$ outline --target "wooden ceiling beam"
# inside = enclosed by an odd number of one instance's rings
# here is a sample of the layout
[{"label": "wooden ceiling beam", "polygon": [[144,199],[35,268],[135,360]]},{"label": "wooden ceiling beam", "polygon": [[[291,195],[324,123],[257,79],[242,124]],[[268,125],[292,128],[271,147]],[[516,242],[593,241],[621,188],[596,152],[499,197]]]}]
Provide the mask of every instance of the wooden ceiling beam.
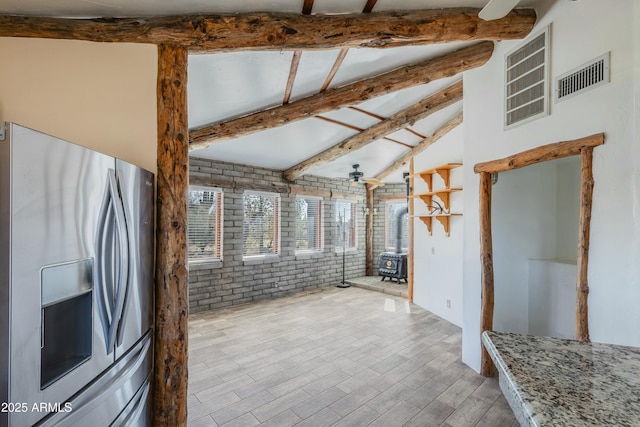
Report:
[{"label": "wooden ceiling beam", "polygon": [[446,77],[483,65],[491,56],[494,47],[492,42],[483,42],[416,64],[399,68],[381,75],[329,90],[290,103],[219,123],[204,126],[190,130],[190,150],[205,148],[212,144],[286,124],[319,114],[362,102],[381,95]]},{"label": "wooden ceiling beam", "polygon": [[462,111],[460,112],[437,130],[432,135],[425,138],[408,152],[406,153],[395,161],[388,167],[376,176],[376,179],[381,181],[387,178],[392,173],[404,166],[414,157],[426,149],[435,142],[451,131],[453,129],[462,123],[463,119]]},{"label": "wooden ceiling beam", "polygon": [[413,123],[426,117],[444,108],[462,100],[463,90],[463,85],[460,81],[448,87],[395,114],[375,125],[359,133],[284,171],[283,178],[291,182],[313,169],[336,159],[348,153],[353,152],[391,133],[406,127],[409,123]]},{"label": "wooden ceiling beam", "polygon": [[515,9],[505,17],[497,20],[485,21],[478,17],[479,8],[450,8],[410,11],[402,11],[333,15],[314,15],[275,13],[260,13],[121,18],[74,19],[7,15],[0,15],[0,37],[16,37],[69,39],[102,42],[121,42],[178,45],[187,49],[192,53],[209,53],[244,50],[302,50],[359,47],[381,48],[406,45],[427,44],[466,41],[520,39],[529,34],[536,21],[536,12],[532,9]]}]

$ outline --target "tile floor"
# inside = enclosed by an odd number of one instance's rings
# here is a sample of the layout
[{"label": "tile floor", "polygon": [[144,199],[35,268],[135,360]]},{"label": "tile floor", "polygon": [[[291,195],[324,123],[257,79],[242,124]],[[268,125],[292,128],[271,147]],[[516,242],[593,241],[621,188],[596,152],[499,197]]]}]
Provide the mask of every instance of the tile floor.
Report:
[{"label": "tile floor", "polygon": [[460,361],[461,329],[399,297],[354,287],[343,289],[329,287],[322,291],[211,312],[192,315],[189,327],[189,426],[366,426],[382,426],[509,427],[514,425],[514,416],[500,392],[496,380],[481,377]]}]

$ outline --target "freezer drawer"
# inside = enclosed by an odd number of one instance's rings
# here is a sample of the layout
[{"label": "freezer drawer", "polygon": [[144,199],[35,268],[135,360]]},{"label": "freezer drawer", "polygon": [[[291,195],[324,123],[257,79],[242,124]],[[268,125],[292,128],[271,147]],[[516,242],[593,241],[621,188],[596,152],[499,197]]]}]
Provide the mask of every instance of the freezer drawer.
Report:
[{"label": "freezer drawer", "polygon": [[63,410],[51,415],[36,425],[43,427],[84,427],[88,426],[95,427],[121,426],[121,425],[145,427],[150,426],[149,406],[148,401],[150,394],[150,379],[153,361],[152,340],[150,331],[143,339],[114,365],[87,388],[61,406]]}]

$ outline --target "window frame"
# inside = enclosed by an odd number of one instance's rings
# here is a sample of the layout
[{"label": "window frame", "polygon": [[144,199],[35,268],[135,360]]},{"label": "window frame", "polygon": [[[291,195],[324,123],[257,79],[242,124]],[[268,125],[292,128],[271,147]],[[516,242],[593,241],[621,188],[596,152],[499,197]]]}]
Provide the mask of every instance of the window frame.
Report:
[{"label": "window frame", "polygon": [[[188,220],[187,233],[187,249],[188,263],[191,264],[203,263],[221,261],[223,260],[223,241],[224,231],[223,227],[224,221],[224,193],[221,188],[202,185],[189,185],[188,190],[189,194],[193,191],[204,191],[216,193],[216,201],[217,203],[215,208],[217,216],[216,221],[215,234],[214,239],[216,243],[216,254],[208,257],[193,257],[190,253],[189,249],[192,240],[190,236],[190,231],[191,227]],[[190,202],[189,204],[190,196],[188,196],[188,211],[189,211]]]},{"label": "window frame", "polygon": [[[339,253],[352,251],[358,250],[357,204],[357,202],[353,200],[338,199],[335,203],[335,211],[334,220],[336,227],[335,251]],[[349,236],[349,245],[344,248],[344,241],[340,235],[341,231],[338,221],[340,217],[340,204],[350,204],[350,211],[351,223],[350,228],[353,232],[350,231]]]},{"label": "window frame", "polygon": [[296,203],[300,200],[308,200],[316,201],[318,204],[316,221],[315,219],[314,223],[316,227],[315,234],[317,238],[317,243],[315,247],[311,249],[298,249],[298,223],[299,219],[296,211],[294,225],[294,236],[295,254],[310,254],[324,252],[324,212],[323,197],[300,194],[301,195],[296,195],[295,202]]},{"label": "window frame", "polygon": [[[390,225],[390,221],[391,219],[389,213],[389,206],[392,204],[402,204],[408,207],[408,203],[406,198],[400,198],[398,199],[393,199],[385,201],[385,251],[395,251],[396,249],[395,241],[390,243],[390,238],[389,234],[392,227],[396,227],[395,223]],[[408,251],[408,240],[409,235],[408,226],[408,213],[407,218],[406,237],[407,247],[401,247],[401,251],[405,252]]]},{"label": "window frame", "polygon": [[[271,257],[280,257],[282,249],[281,244],[281,209],[282,199],[280,193],[267,192],[252,190],[245,190],[242,195],[242,203],[243,211],[242,222],[243,226],[242,239],[242,245],[241,252],[243,260],[261,259]],[[273,233],[273,241],[275,248],[272,252],[259,254],[249,254],[245,253],[246,247],[245,243],[247,236],[244,229],[245,225],[246,212],[245,207],[245,197],[248,196],[273,197],[275,208],[274,228]]]}]

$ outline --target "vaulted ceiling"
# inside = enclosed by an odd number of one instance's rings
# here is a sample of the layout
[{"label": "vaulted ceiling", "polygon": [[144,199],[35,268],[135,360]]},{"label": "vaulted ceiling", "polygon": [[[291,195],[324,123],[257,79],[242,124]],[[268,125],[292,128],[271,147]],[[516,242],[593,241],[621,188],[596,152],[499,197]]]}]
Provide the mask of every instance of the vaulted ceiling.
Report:
[{"label": "vaulted ceiling", "polygon": [[[385,182],[402,182],[402,161],[433,140],[459,123],[462,106],[459,84],[464,69],[482,65],[491,54],[491,48],[469,47],[478,43],[474,27],[468,29],[469,37],[455,41],[402,46],[401,42],[387,48],[331,46],[331,40],[319,48],[296,49],[273,46],[268,50],[218,49],[213,53],[193,54],[189,56],[188,112],[192,146],[190,155],[280,170],[291,180],[306,173],[329,177],[346,178],[356,162],[367,177],[379,177]],[[318,15],[365,14],[394,11],[414,11],[438,8],[482,8],[486,0],[217,0],[100,0],[0,0],[0,14],[81,18],[92,17],[138,17],[205,14],[240,14],[264,12],[276,14]],[[391,81],[377,76],[409,66]],[[520,1],[519,7],[535,7],[537,0]],[[472,53],[454,53],[461,49],[474,49]],[[439,28],[439,36],[446,35],[448,28]],[[459,15],[478,13],[466,10]]]}]

